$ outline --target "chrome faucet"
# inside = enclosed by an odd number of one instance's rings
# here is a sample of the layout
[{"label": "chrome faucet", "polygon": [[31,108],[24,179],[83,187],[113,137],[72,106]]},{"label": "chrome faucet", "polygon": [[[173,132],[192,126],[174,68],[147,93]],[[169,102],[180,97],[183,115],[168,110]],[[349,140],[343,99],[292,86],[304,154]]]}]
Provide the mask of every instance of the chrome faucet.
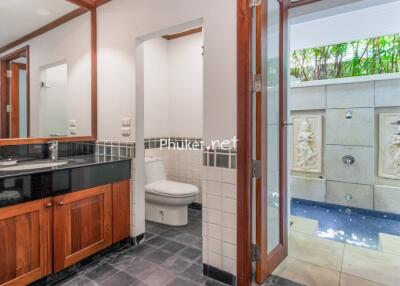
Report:
[{"label": "chrome faucet", "polygon": [[49,148],[49,156],[50,160],[54,161],[58,160],[58,141],[54,140],[55,141],[50,141],[48,142]]}]

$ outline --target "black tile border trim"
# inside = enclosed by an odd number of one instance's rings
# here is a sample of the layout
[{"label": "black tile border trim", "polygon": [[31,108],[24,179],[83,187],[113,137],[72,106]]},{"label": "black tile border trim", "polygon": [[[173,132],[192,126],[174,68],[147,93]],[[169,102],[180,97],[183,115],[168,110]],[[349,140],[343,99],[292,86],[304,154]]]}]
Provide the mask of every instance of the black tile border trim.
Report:
[{"label": "black tile border trim", "polygon": [[203,263],[203,274],[218,281],[228,285],[235,286],[236,284],[236,276],[232,274],[207,264]]},{"label": "black tile border trim", "polygon": [[[237,165],[237,150],[232,148],[233,149],[203,149],[203,166],[223,168],[236,169]],[[97,141],[96,144],[95,153],[99,155],[114,156],[122,158],[136,158],[136,142],[103,141]],[[160,140],[165,139],[170,140],[170,144],[179,148],[183,148],[179,151],[185,151],[185,145],[189,147],[195,142],[199,142],[203,139],[199,138],[169,137],[158,137],[154,138],[145,138],[145,150],[154,149],[160,149]]]},{"label": "black tile border trim", "polygon": [[237,153],[235,149],[224,150],[218,149],[214,150],[210,149],[211,150],[207,150],[203,151],[203,166],[214,167],[223,168],[236,169],[237,163]]},{"label": "black tile border trim", "polygon": [[130,237],[118,242],[99,252],[57,273],[53,273],[29,285],[32,286],[37,286],[56,285],[60,282],[64,280],[69,278],[78,272],[79,270],[88,265],[98,261],[105,257],[109,254],[115,251],[128,245],[132,245],[133,246],[137,245],[137,237]]},{"label": "black tile border trim", "polygon": [[161,146],[160,141],[163,140],[168,140],[169,146],[165,146],[165,148],[171,147],[184,148],[185,146],[190,147],[194,144],[194,143],[198,145],[195,145],[201,147],[202,138],[184,137],[171,137],[165,136],[167,137],[155,137],[145,138],[144,140],[145,146],[145,150],[150,149],[159,149]]},{"label": "black tile border trim", "polygon": [[[47,159],[49,155],[48,152],[48,144],[24,144],[26,145],[4,146],[0,146],[0,159],[10,159],[8,158],[17,159],[20,161],[33,160],[43,159]],[[82,155],[86,155],[95,153],[95,142],[83,142],[59,142],[58,153],[59,151],[59,157],[65,157]],[[58,140],[55,137],[54,140]]]},{"label": "black tile border trim", "polygon": [[114,156],[122,158],[135,158],[136,156],[136,146],[135,142],[129,142],[107,141],[97,141],[96,144],[95,153],[101,156],[101,155],[110,156]]}]

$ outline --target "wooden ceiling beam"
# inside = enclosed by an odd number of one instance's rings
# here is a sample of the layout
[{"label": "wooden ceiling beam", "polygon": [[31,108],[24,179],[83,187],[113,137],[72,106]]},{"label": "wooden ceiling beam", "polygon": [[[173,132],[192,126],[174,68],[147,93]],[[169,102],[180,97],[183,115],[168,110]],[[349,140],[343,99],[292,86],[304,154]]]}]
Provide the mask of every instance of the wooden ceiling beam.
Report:
[{"label": "wooden ceiling beam", "polygon": [[79,6],[83,8],[90,9],[94,9],[106,3],[112,1],[110,0],[65,0],[67,1],[74,4]]},{"label": "wooden ceiling beam", "polygon": [[92,9],[96,8],[96,1],[92,0],[65,0],[67,1],[74,4],[87,9]]}]

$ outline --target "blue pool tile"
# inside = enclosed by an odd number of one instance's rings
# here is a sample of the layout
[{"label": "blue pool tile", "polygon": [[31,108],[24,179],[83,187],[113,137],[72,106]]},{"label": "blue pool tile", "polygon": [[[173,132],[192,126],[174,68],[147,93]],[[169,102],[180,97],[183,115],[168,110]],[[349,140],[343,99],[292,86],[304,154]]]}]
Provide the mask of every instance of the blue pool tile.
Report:
[{"label": "blue pool tile", "polygon": [[319,221],[319,226],[316,235],[322,238],[334,240],[368,248],[375,249],[379,247],[379,232],[400,236],[400,215],[397,214],[385,213],[375,211],[342,206],[297,199],[292,199],[291,204],[291,213],[292,215]]}]

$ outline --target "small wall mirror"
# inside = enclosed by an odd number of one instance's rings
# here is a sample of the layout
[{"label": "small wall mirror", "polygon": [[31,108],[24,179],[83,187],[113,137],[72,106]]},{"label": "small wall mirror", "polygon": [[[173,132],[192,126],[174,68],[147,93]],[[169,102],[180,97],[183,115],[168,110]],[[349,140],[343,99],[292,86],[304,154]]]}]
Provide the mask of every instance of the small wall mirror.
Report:
[{"label": "small wall mirror", "polygon": [[[0,26],[8,28],[0,30],[0,144],[5,146],[7,141],[12,143],[21,142],[27,143],[25,139],[33,138],[47,140],[54,138],[66,141],[72,141],[76,139],[95,139],[96,133],[96,123],[92,115],[95,114],[96,90],[92,90],[92,85],[96,78],[92,68],[96,60],[92,55],[95,51],[95,43],[92,33],[93,13],[77,6],[66,0],[55,1],[41,0],[30,1],[22,0],[2,0],[0,6]],[[23,12],[19,7],[24,7]]]}]

